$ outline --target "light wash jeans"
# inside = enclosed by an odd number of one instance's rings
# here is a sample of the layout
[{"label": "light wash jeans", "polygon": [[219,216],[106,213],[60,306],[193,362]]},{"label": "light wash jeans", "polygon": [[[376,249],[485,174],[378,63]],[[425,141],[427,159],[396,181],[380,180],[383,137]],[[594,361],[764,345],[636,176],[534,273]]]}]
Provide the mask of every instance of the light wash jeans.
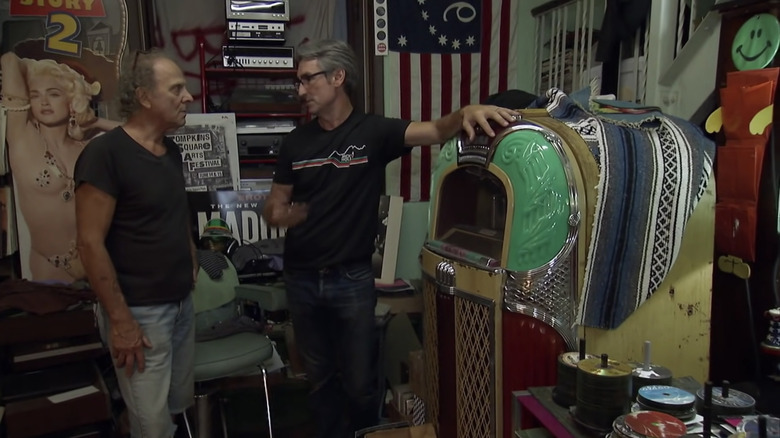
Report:
[{"label": "light wash jeans", "polygon": [[[194,313],[191,295],[179,302],[147,306],[130,306],[130,311],[153,346],[144,350],[145,369],[142,374],[136,370],[130,378],[126,376],[124,368],[115,368],[117,379],[123,399],[128,410],[132,438],[169,438],[173,436],[176,428],[171,416],[185,411],[194,401]],[[110,329],[109,320],[103,308],[99,305],[96,313],[99,330],[103,341],[110,346],[108,334]]]}]

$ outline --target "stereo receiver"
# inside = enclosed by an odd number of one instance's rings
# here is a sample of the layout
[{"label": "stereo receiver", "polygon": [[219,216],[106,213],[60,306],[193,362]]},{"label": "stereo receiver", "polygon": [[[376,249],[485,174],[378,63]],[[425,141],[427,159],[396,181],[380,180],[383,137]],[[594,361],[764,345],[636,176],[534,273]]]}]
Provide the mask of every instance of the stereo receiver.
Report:
[{"label": "stereo receiver", "polygon": [[283,43],[285,40],[284,31],[285,33],[285,27],[284,23],[239,21],[228,21],[228,39],[249,43],[254,42],[274,42]]},{"label": "stereo receiver", "polygon": [[228,45],[222,47],[222,58],[224,67],[263,68],[294,68],[294,48],[285,46],[262,46],[236,45]]}]

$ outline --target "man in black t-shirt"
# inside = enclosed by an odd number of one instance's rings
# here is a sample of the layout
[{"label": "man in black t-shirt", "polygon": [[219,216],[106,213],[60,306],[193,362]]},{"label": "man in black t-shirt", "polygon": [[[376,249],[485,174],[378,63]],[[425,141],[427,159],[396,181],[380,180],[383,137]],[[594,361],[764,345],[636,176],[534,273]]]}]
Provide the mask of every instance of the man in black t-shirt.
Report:
[{"label": "man in black t-shirt", "polygon": [[111,351],[121,392],[128,410],[132,437],[156,438],[172,437],[175,429],[171,416],[182,412],[193,403],[194,330],[191,292],[198,268],[191,234],[181,157],[178,146],[164,134],[185,125],[186,105],[194,99],[186,89],[184,74],[174,62],[159,52],[137,55],[131,69],[120,78],[120,97],[126,123],[91,141],[80,155],[75,167],[76,213],[79,251],[91,286],[99,301],[97,316],[102,336]]},{"label": "man in black t-shirt", "polygon": [[410,146],[443,143],[463,129],[472,137],[477,123],[489,135],[495,135],[487,120],[505,126],[517,116],[516,111],[492,106],[471,105],[433,122],[413,122],[360,113],[354,109],[349,97],[359,81],[355,53],[342,41],[326,40],[305,43],[296,52],[298,95],[315,118],[287,135],[280,150],[271,191],[262,215],[273,226],[286,227],[284,262],[284,275],[289,307],[295,329],[296,345],[304,360],[307,376],[312,385],[311,406],[317,420],[319,437],[340,438],[350,436],[356,430],[375,425],[379,411],[376,378],[374,309],[376,298],[371,260],[377,228],[377,214],[386,164],[407,152]]}]

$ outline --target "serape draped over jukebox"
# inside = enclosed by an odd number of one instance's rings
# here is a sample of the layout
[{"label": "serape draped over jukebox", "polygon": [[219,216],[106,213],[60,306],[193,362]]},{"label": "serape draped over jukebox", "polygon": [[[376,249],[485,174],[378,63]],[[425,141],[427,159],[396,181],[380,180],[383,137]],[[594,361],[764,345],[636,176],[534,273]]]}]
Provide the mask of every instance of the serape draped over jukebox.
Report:
[{"label": "serape draped over jukebox", "polygon": [[576,322],[586,326],[610,329],[617,327],[648,298],[655,292],[669,272],[679,252],[686,223],[703,194],[712,171],[715,149],[715,143],[707,138],[698,127],[684,120],[655,111],[638,115],[614,114],[598,115],[588,112],[560,90],[551,88],[534,106],[545,108],[552,117],[564,123],[581,136],[594,156],[600,170],[592,234],[588,247],[583,286],[581,291]]}]

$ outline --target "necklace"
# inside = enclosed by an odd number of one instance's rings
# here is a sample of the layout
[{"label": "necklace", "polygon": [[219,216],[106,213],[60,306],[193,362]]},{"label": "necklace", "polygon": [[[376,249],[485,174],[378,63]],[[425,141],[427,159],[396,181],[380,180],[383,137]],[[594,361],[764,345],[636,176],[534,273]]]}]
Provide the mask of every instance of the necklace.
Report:
[{"label": "necklace", "polygon": [[67,180],[65,189],[61,192],[61,196],[64,202],[67,202],[73,199],[75,185],[73,177],[69,175],[65,169],[50,150],[47,140],[41,133],[38,127],[36,125],[36,130],[43,142],[45,148],[43,156],[45,162],[48,168],[41,171],[36,179],[40,187],[48,186],[51,173],[52,173],[59,178]]}]

